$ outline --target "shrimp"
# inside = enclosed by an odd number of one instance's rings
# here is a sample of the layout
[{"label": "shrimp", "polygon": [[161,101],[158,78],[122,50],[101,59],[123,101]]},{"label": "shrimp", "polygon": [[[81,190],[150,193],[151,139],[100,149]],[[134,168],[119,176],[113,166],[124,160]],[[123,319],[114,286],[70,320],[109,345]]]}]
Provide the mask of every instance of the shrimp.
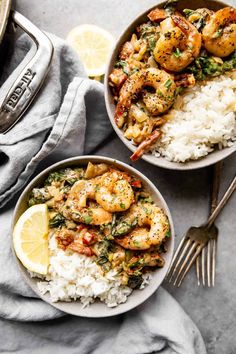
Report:
[{"label": "shrimp", "polygon": [[161,35],[155,46],[153,54],[156,61],[163,67],[167,70],[175,72],[179,72],[189,65],[199,54],[201,47],[201,35],[195,27],[195,26],[188,21],[180,15],[173,15],[160,23]]},{"label": "shrimp", "polygon": [[98,204],[107,211],[111,213],[115,212],[119,212],[127,210],[134,201],[134,193],[132,188],[128,181],[124,178],[124,174],[117,171],[111,171],[106,173],[100,178],[100,182],[98,187],[96,191],[96,195],[95,197]]},{"label": "shrimp", "polygon": [[185,9],[184,12],[187,17],[188,21],[192,23],[198,30],[201,30],[204,26],[210,19],[211,17],[214,13],[215,12],[211,10],[206,8],[199,8],[194,11],[194,10]]},{"label": "shrimp", "polygon": [[208,22],[204,28],[202,32],[203,43],[206,49],[211,53],[216,56],[221,57],[225,57],[229,55],[236,50],[236,9],[230,7],[226,7],[213,14]]},{"label": "shrimp", "polygon": [[109,167],[107,164],[103,163],[97,164],[93,164],[90,162],[89,162],[86,169],[84,177],[87,179],[91,179],[95,177],[99,176],[108,171]]},{"label": "shrimp", "polygon": [[131,106],[132,100],[137,97],[138,94],[142,92],[143,88],[147,86],[153,87],[155,89],[155,93],[145,93],[143,100],[147,109],[152,115],[157,115],[164,112],[168,110],[173,103],[174,102],[176,86],[173,79],[173,76],[169,74],[162,70],[155,68],[146,68],[138,71],[131,75],[125,82],[120,91],[119,100],[115,112],[115,121],[120,129],[123,125],[126,117]]},{"label": "shrimp", "polygon": [[80,180],[75,183],[71,189],[62,212],[65,217],[73,220],[77,222],[81,222],[86,224],[97,225],[101,225],[109,223],[112,221],[112,214],[104,209],[99,205],[93,202],[92,205],[87,205],[88,198],[89,199],[95,200],[96,188],[99,180],[92,179],[90,180]]},{"label": "shrimp", "polygon": [[68,196],[67,203],[68,205],[68,202],[75,201],[77,205],[77,206],[81,208],[86,207],[87,203],[87,199],[95,199],[96,184],[93,178],[90,180],[80,180],[76,182],[75,182],[70,191]]},{"label": "shrimp", "polygon": [[128,267],[132,269],[132,268],[139,269],[139,270],[145,267],[163,267],[165,263],[164,259],[163,259],[159,253],[155,252],[150,252],[152,253],[141,253],[138,255],[134,256],[129,260]]},{"label": "shrimp", "polygon": [[155,205],[147,203],[142,204],[136,204],[132,206],[127,214],[127,223],[134,224],[135,220],[137,220],[138,226],[126,235],[122,237],[116,237],[115,242],[126,249],[135,250],[144,250],[148,249],[152,246],[160,245],[164,240],[169,229],[169,225],[167,217],[160,208]]}]

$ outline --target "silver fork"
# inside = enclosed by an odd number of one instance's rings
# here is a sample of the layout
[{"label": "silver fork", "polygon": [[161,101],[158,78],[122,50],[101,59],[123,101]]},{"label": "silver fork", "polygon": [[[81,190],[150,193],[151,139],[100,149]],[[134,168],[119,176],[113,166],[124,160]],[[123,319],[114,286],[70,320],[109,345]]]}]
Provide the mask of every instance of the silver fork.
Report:
[{"label": "silver fork", "polygon": [[[206,272],[207,274],[207,283],[208,287],[213,286],[214,288],[215,282],[216,256],[217,244],[218,233],[218,229],[216,228],[215,238],[209,240],[206,246],[202,250],[201,254],[197,257],[196,262],[196,272],[197,276],[198,286],[200,286],[202,279],[202,285],[205,286]],[[214,211],[217,205],[220,183],[220,178],[222,166],[222,162],[218,162],[218,163],[214,165],[213,172],[213,181],[211,191],[211,204],[210,215]],[[200,271],[201,268],[201,273]],[[207,268],[207,273],[206,271]]]},{"label": "silver fork", "polygon": [[236,175],[218,205],[208,219],[206,223],[198,227],[192,227],[188,230],[186,234],[182,239],[176,251],[167,274],[167,279],[175,285],[179,287],[184,279],[190,268],[195,261],[198,256],[209,240],[215,238],[217,233],[216,228],[214,225],[214,221],[222,210],[232,194],[236,188]]}]

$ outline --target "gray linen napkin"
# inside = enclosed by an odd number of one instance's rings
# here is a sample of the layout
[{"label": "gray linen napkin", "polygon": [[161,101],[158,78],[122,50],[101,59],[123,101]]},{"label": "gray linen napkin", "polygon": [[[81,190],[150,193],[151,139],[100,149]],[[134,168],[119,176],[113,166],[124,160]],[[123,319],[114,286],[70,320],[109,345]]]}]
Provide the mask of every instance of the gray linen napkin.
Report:
[{"label": "gray linen napkin", "polygon": [[[0,352],[29,353],[101,353],[132,354],[157,353],[206,354],[205,347],[201,336],[197,328],[175,300],[162,288],[146,302],[137,308],[124,315],[102,320],[85,319],[66,315],[40,300],[22,279],[13,257],[10,244],[11,234],[10,230],[13,210],[19,192],[35,171],[40,171],[43,167],[67,157],[91,152],[110,134],[111,129],[105,110],[102,85],[94,81],[86,79],[85,74],[76,54],[61,39],[51,36],[55,49],[52,67],[44,85],[32,107],[15,127],[5,135],[0,135],[0,240]],[[3,76],[3,80],[17,67],[10,77],[1,88],[1,93],[8,88],[10,82],[22,66],[20,62],[27,52],[25,60],[32,54],[31,44],[26,36],[22,36],[17,42],[10,62]]]}]

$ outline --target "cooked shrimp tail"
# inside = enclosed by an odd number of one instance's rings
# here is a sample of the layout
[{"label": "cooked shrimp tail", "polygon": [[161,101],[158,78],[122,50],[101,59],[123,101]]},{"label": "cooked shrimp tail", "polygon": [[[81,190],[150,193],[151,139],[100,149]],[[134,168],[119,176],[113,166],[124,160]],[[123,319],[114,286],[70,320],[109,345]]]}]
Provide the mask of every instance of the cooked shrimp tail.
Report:
[{"label": "cooked shrimp tail", "polygon": [[145,139],[138,147],[134,153],[133,153],[131,157],[130,157],[132,161],[135,161],[139,159],[145,152],[149,150],[152,145],[156,142],[161,135],[161,131],[157,129],[153,131],[150,136]]}]

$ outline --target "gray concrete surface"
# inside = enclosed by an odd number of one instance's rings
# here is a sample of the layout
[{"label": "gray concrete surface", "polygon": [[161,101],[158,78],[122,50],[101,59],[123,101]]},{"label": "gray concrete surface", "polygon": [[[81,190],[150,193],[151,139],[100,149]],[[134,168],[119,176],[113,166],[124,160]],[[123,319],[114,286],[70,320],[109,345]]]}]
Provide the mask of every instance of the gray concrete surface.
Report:
[{"label": "gray concrete surface", "polygon": [[[195,269],[188,275],[182,287],[177,290],[164,282],[164,286],[176,298],[198,326],[204,338],[209,354],[236,354],[236,283],[235,278],[236,256],[236,196],[234,195],[217,221],[220,233],[219,238],[217,260],[216,287],[212,289],[197,287]],[[99,25],[111,32],[116,37],[120,34],[127,24],[141,11],[156,4],[157,0],[40,0],[18,0],[16,8],[42,29],[52,32],[64,38],[71,28],[79,24],[88,23]],[[145,174],[155,183],[165,198],[172,212],[176,231],[176,245],[190,225],[199,225],[207,217],[209,206],[209,195],[211,168],[204,169],[191,172],[176,172],[158,168],[140,160],[134,166]],[[99,149],[96,153],[112,157],[129,163],[130,152],[115,135],[107,144]],[[222,194],[235,174],[236,156],[234,155],[225,160],[222,174],[221,193]],[[236,5],[236,0],[231,0],[231,4]]]}]

